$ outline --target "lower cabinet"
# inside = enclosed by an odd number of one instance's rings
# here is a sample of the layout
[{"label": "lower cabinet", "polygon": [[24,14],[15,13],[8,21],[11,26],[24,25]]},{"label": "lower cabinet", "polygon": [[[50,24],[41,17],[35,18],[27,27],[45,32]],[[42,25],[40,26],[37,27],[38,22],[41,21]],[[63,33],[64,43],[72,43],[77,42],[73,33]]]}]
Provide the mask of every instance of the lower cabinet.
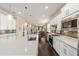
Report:
[{"label": "lower cabinet", "polygon": [[73,56],[77,56],[77,49],[74,48],[68,45],[64,44],[63,49],[64,55]]},{"label": "lower cabinet", "polygon": [[15,34],[11,34],[11,35],[0,37],[1,42],[2,41],[9,40],[15,40],[16,39],[16,35]]},{"label": "lower cabinet", "polygon": [[72,47],[72,46],[69,45],[65,43],[59,39],[55,37],[53,37],[53,47],[60,56],[77,56],[77,49]]},{"label": "lower cabinet", "polygon": [[7,37],[0,37],[0,45],[2,45],[6,44],[7,40]]},{"label": "lower cabinet", "polygon": [[6,39],[11,40],[15,40],[16,39],[16,35],[14,34],[12,34],[6,37],[8,38]]},{"label": "lower cabinet", "polygon": [[53,48],[58,52],[56,53],[60,54],[60,43],[58,39],[54,39],[53,42]]}]

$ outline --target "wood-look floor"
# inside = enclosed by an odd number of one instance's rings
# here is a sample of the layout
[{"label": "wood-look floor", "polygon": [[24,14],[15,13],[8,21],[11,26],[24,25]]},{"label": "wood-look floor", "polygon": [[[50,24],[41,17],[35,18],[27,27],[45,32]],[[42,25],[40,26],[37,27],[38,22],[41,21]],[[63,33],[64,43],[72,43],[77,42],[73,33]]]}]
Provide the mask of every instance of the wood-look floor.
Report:
[{"label": "wood-look floor", "polygon": [[58,56],[58,55],[55,51],[50,45],[48,41],[44,41],[44,39],[42,42],[42,39],[38,45],[38,56]]}]

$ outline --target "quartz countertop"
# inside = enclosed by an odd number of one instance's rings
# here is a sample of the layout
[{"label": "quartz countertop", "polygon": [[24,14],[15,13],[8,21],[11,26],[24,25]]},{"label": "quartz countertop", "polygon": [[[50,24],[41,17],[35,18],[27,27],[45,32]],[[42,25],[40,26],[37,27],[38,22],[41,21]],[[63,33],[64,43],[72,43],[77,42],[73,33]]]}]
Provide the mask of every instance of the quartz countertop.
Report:
[{"label": "quartz countertop", "polygon": [[62,35],[59,36],[54,36],[54,38],[56,38],[62,41],[70,46],[72,46],[74,48],[78,49],[77,45],[78,47],[78,39],[66,36]]},{"label": "quartz countertop", "polygon": [[6,33],[4,34],[0,34],[0,37],[4,37],[12,35],[15,35],[17,33],[7,33],[9,34]]},{"label": "quartz countertop", "polygon": [[[19,37],[17,40],[14,36],[14,38],[10,38],[9,40],[3,39],[5,40],[1,39],[0,42],[0,55],[5,56],[5,55],[8,56],[6,55],[15,56],[37,56],[38,54],[38,36],[39,35],[34,35],[34,38],[36,36],[36,40],[34,41],[28,41],[27,35],[25,40],[24,37]],[[6,34],[0,35],[0,37],[4,36],[3,37],[5,36],[14,35],[17,33],[13,33],[9,34]],[[6,49],[8,50],[5,50]]]}]

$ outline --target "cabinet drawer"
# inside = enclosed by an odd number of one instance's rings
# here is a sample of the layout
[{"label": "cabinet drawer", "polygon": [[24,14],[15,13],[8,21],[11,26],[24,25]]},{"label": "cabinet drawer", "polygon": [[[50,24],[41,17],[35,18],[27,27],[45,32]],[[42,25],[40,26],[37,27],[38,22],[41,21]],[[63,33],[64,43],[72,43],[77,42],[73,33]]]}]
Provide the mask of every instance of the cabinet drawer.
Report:
[{"label": "cabinet drawer", "polygon": [[53,41],[53,46],[57,53],[61,56],[77,56],[77,49],[76,49],[69,45],[65,43],[58,38],[55,38],[54,36]]},{"label": "cabinet drawer", "polygon": [[68,55],[75,55],[76,57],[77,53],[77,49],[74,48],[70,46],[68,46]]},{"label": "cabinet drawer", "polygon": [[64,46],[63,51],[63,53],[68,56],[77,56],[77,49],[74,48],[66,44],[64,44],[63,48]]}]

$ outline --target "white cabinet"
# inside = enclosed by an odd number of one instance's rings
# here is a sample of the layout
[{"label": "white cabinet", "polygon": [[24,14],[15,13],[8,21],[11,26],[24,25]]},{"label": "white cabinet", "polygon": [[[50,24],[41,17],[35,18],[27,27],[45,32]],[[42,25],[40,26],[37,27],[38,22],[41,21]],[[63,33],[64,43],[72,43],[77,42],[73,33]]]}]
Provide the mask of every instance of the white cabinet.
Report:
[{"label": "white cabinet", "polygon": [[9,36],[7,36],[7,39],[10,40],[16,40],[16,35],[14,34],[9,34]]},{"label": "white cabinet", "polygon": [[15,33],[12,37],[13,40],[16,40],[16,36]]},{"label": "white cabinet", "polygon": [[0,39],[0,44],[12,43],[12,42],[16,40],[16,35],[14,34],[3,34],[2,38],[1,36]]},{"label": "white cabinet", "polygon": [[62,55],[65,56],[77,56],[77,49],[74,48],[66,44],[63,44],[63,46],[62,53],[63,51]]},{"label": "white cabinet", "polygon": [[8,18],[7,23],[8,29],[15,29],[16,27],[16,21],[14,19],[10,20]]},{"label": "white cabinet", "polygon": [[[72,46],[66,45],[65,47],[64,45],[64,48],[66,51],[66,54],[64,55],[69,56],[77,56],[77,49],[73,48]],[[65,52],[65,51],[64,51],[64,52]]]},{"label": "white cabinet", "polygon": [[61,56],[77,56],[77,49],[69,45],[62,41],[61,40],[60,38],[53,37],[53,46],[57,53]]},{"label": "white cabinet", "polygon": [[11,22],[12,24],[11,20],[8,19],[7,21],[7,25],[8,29],[11,29]]},{"label": "white cabinet", "polygon": [[60,50],[59,48],[60,52],[59,55],[62,56],[64,55],[63,50],[63,43],[64,42],[60,41]]},{"label": "white cabinet", "polygon": [[62,11],[63,16],[62,14],[63,18],[64,17],[68,15],[73,13],[74,12],[79,11],[79,4],[77,3],[68,3],[61,9]]},{"label": "white cabinet", "polygon": [[0,15],[0,30],[4,30],[7,29],[7,17],[5,15],[1,14]]},{"label": "white cabinet", "polygon": [[16,20],[14,18],[12,21],[12,29],[16,29]]},{"label": "white cabinet", "polygon": [[0,14],[0,30],[12,29],[16,29],[16,20],[12,18],[12,20],[9,20],[9,19],[7,15]]},{"label": "white cabinet", "polygon": [[7,41],[7,37],[0,37],[0,45],[5,45]]},{"label": "white cabinet", "polygon": [[60,44],[59,46],[59,40],[58,39],[54,39],[53,42],[53,46],[54,48],[57,52],[59,55],[59,51],[60,47],[59,49]]}]

